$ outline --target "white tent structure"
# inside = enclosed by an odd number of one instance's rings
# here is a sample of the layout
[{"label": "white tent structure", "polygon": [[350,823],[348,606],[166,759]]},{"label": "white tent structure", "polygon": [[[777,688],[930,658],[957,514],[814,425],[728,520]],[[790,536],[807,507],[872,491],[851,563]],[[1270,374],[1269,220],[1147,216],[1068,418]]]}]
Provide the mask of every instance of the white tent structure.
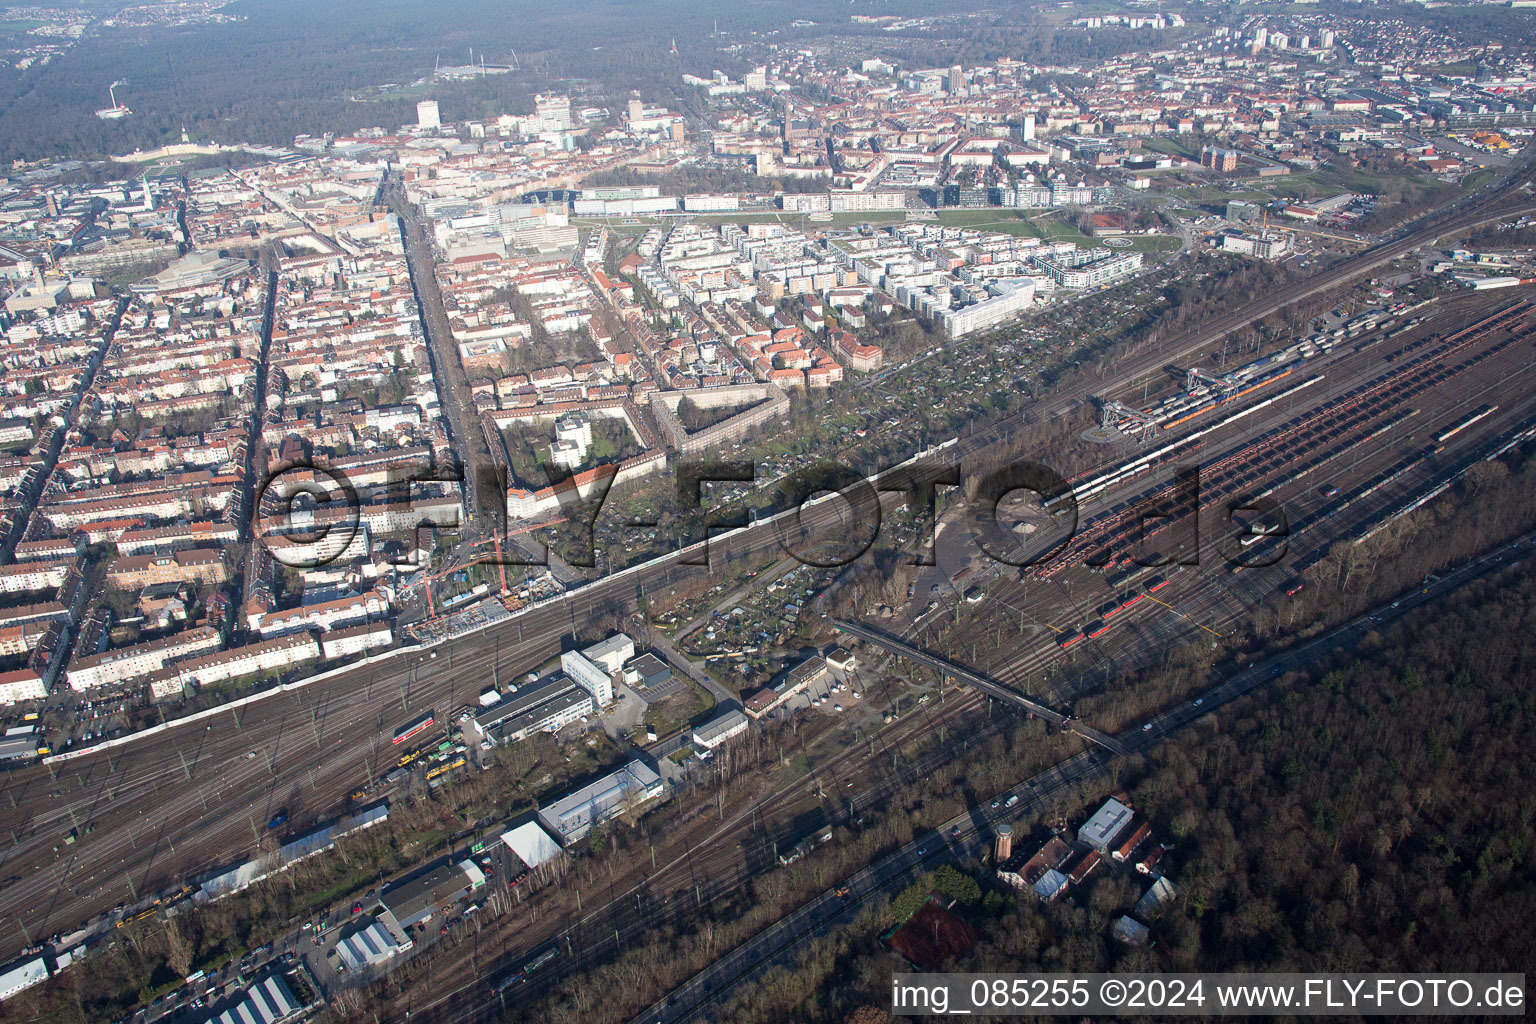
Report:
[{"label": "white tent structure", "polygon": [[556,858],[561,854],[562,848],[537,821],[530,821],[502,834],[501,839],[530,869],[536,868]]}]

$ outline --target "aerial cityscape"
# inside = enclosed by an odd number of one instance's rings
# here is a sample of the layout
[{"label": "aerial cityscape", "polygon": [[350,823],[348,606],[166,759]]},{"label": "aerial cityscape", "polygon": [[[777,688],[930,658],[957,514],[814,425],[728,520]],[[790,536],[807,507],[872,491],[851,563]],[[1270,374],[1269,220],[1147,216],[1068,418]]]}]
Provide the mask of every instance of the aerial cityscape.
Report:
[{"label": "aerial cityscape", "polygon": [[[920,0],[532,5],[73,0],[0,9],[0,765],[0,1021],[200,1024],[561,1022],[881,1024],[907,1015],[1046,1016],[1522,1014],[1536,859],[1532,804],[1536,587],[1536,1],[1023,0],[1002,7]],[[1310,1002],[1314,981],[1406,978],[1450,1001]],[[1258,976],[1296,989],[1234,991]]]}]

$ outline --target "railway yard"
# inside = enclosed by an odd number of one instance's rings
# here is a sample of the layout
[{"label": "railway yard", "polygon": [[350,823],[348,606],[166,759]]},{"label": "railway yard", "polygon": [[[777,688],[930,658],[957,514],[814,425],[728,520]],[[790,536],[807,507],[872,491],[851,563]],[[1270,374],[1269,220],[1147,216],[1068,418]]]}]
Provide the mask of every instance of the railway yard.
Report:
[{"label": "railway yard", "polygon": [[[944,580],[974,566],[987,596],[966,628],[949,628],[942,613],[919,618],[904,630],[915,644],[936,646],[1000,683],[1059,708],[1175,644],[1220,638],[1284,589],[1330,547],[1370,533],[1531,430],[1530,350],[1536,305],[1508,294],[1453,297],[1306,357],[1298,354],[1261,386],[1165,426],[1127,421],[1115,457],[1073,484],[1084,499],[1075,533],[1063,546],[1046,511],[1022,569],[978,557],[970,532],[941,529],[938,562],[920,580]],[[228,851],[255,851],[279,812],[295,825],[328,820],[347,809],[348,794],[376,787],[400,756],[391,734],[425,708],[448,709],[471,703],[488,678],[530,671],[560,652],[562,639],[597,613],[634,608],[637,582],[623,575],[595,583],[473,635],[377,662],[140,740],[13,772],[0,816],[14,840],[4,856],[4,925],[14,946],[113,918],[228,861]],[[612,954],[625,940],[733,892],[805,831],[807,804],[845,823],[950,759],[951,751],[920,742],[947,729],[980,743],[1010,720],[964,689],[817,763],[809,772],[689,829],[692,838],[659,837],[655,870],[631,863],[579,917],[548,914],[516,924],[517,938],[503,945],[493,938],[500,921],[483,923],[476,954],[446,968],[434,979],[444,1019],[477,1019],[484,985],[529,949],[557,937],[567,954],[540,972],[549,979]],[[719,552],[769,554],[778,546],[774,530],[761,526],[714,540]],[[1175,466],[1198,466],[1199,530],[1178,507]],[[651,593],[704,570],[670,563],[645,576]],[[1182,565],[1143,568],[1131,559],[1170,556]],[[539,986],[504,989],[498,1000],[528,998]],[[842,727],[817,721],[806,743]],[[1247,525],[1228,508],[1257,510]],[[976,441],[967,438],[952,455],[962,459]],[[835,786],[839,800],[815,800]]]},{"label": "railway yard", "polygon": [[[1238,327],[1365,274],[1449,232],[1533,208],[1508,186],[1292,287],[1120,364],[1106,381],[1075,381],[1041,403],[1046,421],[1093,402],[1101,412],[1103,459],[1040,503],[1007,502],[980,518],[955,502],[940,521],[935,564],[917,572],[915,591],[938,594],[929,608],[874,624],[1070,718],[1077,702],[1178,647],[1199,642],[1218,652],[1251,616],[1318,580],[1308,571],[1442,494],[1475,466],[1530,438],[1536,425],[1531,373],[1536,304],[1524,291],[1454,293],[1383,314],[1344,335],[1290,339],[1233,370],[1190,369]],[[696,581],[710,570],[674,555],[591,582],[456,638],[385,655],[304,684],[10,772],[0,821],[12,840],[0,858],[0,937],[12,950],[104,934],[122,919],[149,919],[201,880],[291,835],[424,785],[425,777],[386,787],[404,749],[442,725],[452,710],[472,706],[488,681],[537,671],[600,619],[631,619],[648,595]],[[645,934],[730,899],[793,845],[831,825],[853,830],[904,787],[952,763],[955,746],[1000,742],[1023,718],[1005,702],[939,682],[940,696],[878,727],[815,714],[797,733],[804,770],[765,773],[730,796],[678,811],[674,828],[647,836],[650,858],[620,857],[584,894],[552,886],[499,915],[480,917],[470,950],[383,1004],[380,1019],[399,1020],[428,1008],[437,1020],[484,1020],[535,997],[567,974],[608,959]],[[975,460],[1006,435],[1008,422],[960,439],[939,454],[881,473],[881,490]],[[711,557],[758,561],[781,555],[779,523],[768,519],[712,539]],[[845,529],[837,501],[808,507],[801,522],[810,533]],[[1082,737],[1056,731],[1037,753],[1061,761],[1084,750]],[[983,556],[977,543],[1004,533],[1025,539],[1006,561]],[[857,649],[866,680],[897,669],[869,644]],[[1139,720],[1086,721],[1083,725],[1136,738]],[[838,608],[835,587],[825,616],[858,617],[865,609]],[[980,595],[961,622],[962,592]],[[1162,394],[1152,402],[1138,399],[1151,380]]]},{"label": "railway yard", "polygon": [[1536,17],[1527,4],[1051,4],[602,9],[441,18],[403,6],[338,13],[175,1],[113,13],[11,9],[9,164],[0,189],[0,1024],[882,1024],[913,1014],[1142,1015],[1197,1005],[1310,1012],[1458,1013],[1519,1004],[1534,861],[1528,668],[1536,653]]},{"label": "railway yard", "polygon": [[[972,567],[992,577],[979,614],[963,629],[946,629],[941,614],[919,619],[909,634],[917,645],[949,650],[956,661],[1057,708],[1152,660],[1171,646],[1209,640],[1214,645],[1263,605],[1280,603],[1324,553],[1378,528],[1531,430],[1533,414],[1525,385],[1533,308],[1528,300],[1480,296],[1417,312],[1413,326],[1390,320],[1300,365],[1272,394],[1253,393],[1164,432],[1172,449],[1164,460],[1115,482],[1083,510],[1077,536],[1061,551],[1024,570],[980,562],[964,529],[940,530],[938,565],[919,578],[919,587]],[[803,818],[781,832],[761,824],[828,778],[845,778],[842,801],[825,802],[834,820],[846,823],[884,802],[892,791],[954,759],[952,747],[923,749],[891,776],[887,747],[850,744],[800,783],[745,808],[694,837],[684,856],[616,881],[605,903],[562,931],[574,956],[547,969],[550,982],[581,964],[600,961],[629,940],[715,899],[725,899],[767,861],[766,846],[805,833]],[[1142,568],[1129,560],[1140,551],[1138,508],[1159,512],[1176,463],[1200,466],[1200,538],[1177,556],[1192,565]],[[932,736],[944,729],[979,743],[1000,726],[986,697],[963,688],[900,723],[904,731]],[[489,1007],[475,978],[486,970],[479,962],[450,972],[452,995],[410,1004],[453,1020],[479,1020],[539,988],[505,991]],[[1265,498],[1285,515],[1281,530],[1260,533],[1227,516],[1229,504],[1244,508]],[[1191,524],[1175,520],[1159,532],[1153,520],[1146,532],[1152,548]],[[1104,727],[1140,738],[1138,724],[1120,722]],[[1058,638],[1085,637],[1064,652]],[[1023,642],[999,643],[997,636],[1022,636]],[[1092,475],[1115,475],[1113,462]],[[1034,555],[1053,546],[1043,536]],[[1265,538],[1245,547],[1241,536]],[[902,731],[883,742],[899,746]]]},{"label": "railway yard", "polygon": [[[1229,426],[1213,420],[1170,451],[1162,464],[1112,486],[1087,510],[1070,544],[1025,571],[1024,579],[1004,579],[992,592],[994,615],[1007,622],[1019,607],[1044,626],[1039,639],[979,666],[1020,689],[1035,689],[1048,665],[1060,679],[1050,695],[1069,702],[1073,696],[1072,663],[1058,664],[1064,645],[1075,657],[1090,640],[1101,643],[1082,682],[1114,670],[1103,659],[1143,655],[1169,641],[1167,631],[1201,623],[1214,632],[1250,613],[1341,538],[1363,538],[1475,464],[1529,435],[1534,416],[1529,384],[1532,308],[1528,301],[1462,301],[1404,330],[1387,328],[1294,371],[1299,380],[1264,408]],[[1180,512],[1172,468],[1180,463],[1198,467],[1199,531],[1170,516]],[[1141,566],[1168,558],[1175,572]],[[984,620],[975,627],[984,633],[998,622]],[[1241,520],[1252,509],[1252,526]],[[1054,604],[1057,617],[1042,614]]]}]

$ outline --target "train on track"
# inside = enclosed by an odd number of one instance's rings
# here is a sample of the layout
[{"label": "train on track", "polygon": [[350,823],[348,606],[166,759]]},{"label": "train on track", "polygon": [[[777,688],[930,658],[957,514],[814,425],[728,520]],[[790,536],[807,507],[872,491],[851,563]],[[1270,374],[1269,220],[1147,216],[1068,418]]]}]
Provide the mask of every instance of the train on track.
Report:
[{"label": "train on track", "polygon": [[546,946],[530,955],[520,968],[496,984],[492,992],[499,993],[526,982],[532,974],[559,956],[558,943],[550,942]]},{"label": "train on track", "polygon": [[407,741],[424,732],[435,724],[434,713],[430,711],[400,728],[395,732],[392,743],[397,745]]}]

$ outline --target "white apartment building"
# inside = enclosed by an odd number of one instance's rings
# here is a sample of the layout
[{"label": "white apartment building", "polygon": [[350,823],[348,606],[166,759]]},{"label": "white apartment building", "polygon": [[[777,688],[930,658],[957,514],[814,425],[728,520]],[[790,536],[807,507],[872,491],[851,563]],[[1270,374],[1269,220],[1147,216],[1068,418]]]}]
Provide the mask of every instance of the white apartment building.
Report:
[{"label": "white apartment building", "polygon": [[633,640],[625,634],[619,633],[585,649],[581,653],[588,660],[612,674],[620,671],[625,663],[635,656],[636,650]]},{"label": "white apartment building", "polygon": [[936,318],[950,338],[957,338],[998,325],[1013,318],[1033,304],[1035,289],[1033,282],[1026,278],[1019,281],[995,281],[988,286],[990,297],[982,301],[959,307],[938,310]]},{"label": "white apartment building", "polygon": [[535,96],[535,117],[554,123],[559,129],[568,129],[572,127],[571,101],[568,96],[552,94],[541,94]]},{"label": "white apartment building", "polygon": [[828,209],[833,212],[899,211],[905,209],[905,194],[899,191],[861,192],[850,191],[829,193]]},{"label": "white apartment building", "polygon": [[217,650],[221,645],[219,631],[206,627],[200,627],[169,636],[119,649],[73,659],[66,671],[66,678],[72,690],[81,692],[146,676],[163,669],[174,660]]},{"label": "white apartment building", "polygon": [[1283,235],[1269,236],[1257,236],[1242,234],[1229,234],[1222,237],[1222,250],[1267,260],[1277,258],[1290,250],[1289,238]]},{"label": "white apartment building", "polygon": [[327,661],[363,654],[369,651],[389,646],[394,641],[392,629],[388,621],[378,621],[347,628],[332,630],[321,634],[320,641],[322,655]]},{"label": "white apartment building", "polygon": [[67,574],[74,564],[75,559],[66,560],[27,562],[0,567],[0,593],[22,593],[35,591],[54,590],[61,586]]},{"label": "white apartment building", "polygon": [[1036,262],[1059,286],[1067,288],[1088,288],[1110,283],[1132,274],[1142,266],[1143,258],[1142,253],[1126,253],[1106,257],[1073,266],[1052,258],[1037,258]]},{"label": "white apartment building", "polygon": [[592,443],[591,421],[583,413],[577,412],[558,418],[555,424],[555,439],[551,447],[551,457],[554,464],[573,471],[579,468],[587,459]]},{"label": "white apartment building", "polygon": [[694,728],[692,732],[692,740],[695,747],[707,750],[712,750],[746,731],[751,722],[743,711],[733,709]]},{"label": "white apartment building", "polygon": [[250,626],[265,638],[315,628],[325,631],[341,629],[365,623],[386,616],[389,602],[377,591],[370,592],[292,609],[264,613],[251,617]]},{"label": "white apartment building", "polygon": [[0,674],[0,705],[11,705],[25,701],[44,699],[47,695],[47,689],[39,674],[29,669],[24,669]]},{"label": "white apartment building", "polygon": [[580,652],[571,651],[561,654],[561,666],[563,671],[583,689],[591,695],[596,705],[604,706],[613,702],[613,689],[611,680],[605,668],[595,664]]},{"label": "white apartment building", "polygon": [[277,671],[317,659],[320,655],[319,646],[309,634],[294,634],[189,659],[174,665],[183,682],[206,686],[261,672]]}]

